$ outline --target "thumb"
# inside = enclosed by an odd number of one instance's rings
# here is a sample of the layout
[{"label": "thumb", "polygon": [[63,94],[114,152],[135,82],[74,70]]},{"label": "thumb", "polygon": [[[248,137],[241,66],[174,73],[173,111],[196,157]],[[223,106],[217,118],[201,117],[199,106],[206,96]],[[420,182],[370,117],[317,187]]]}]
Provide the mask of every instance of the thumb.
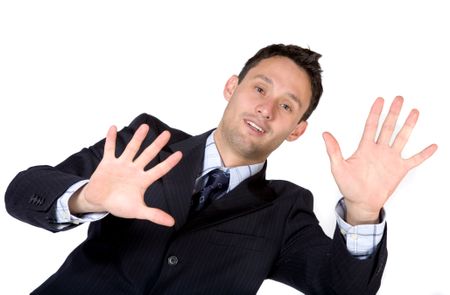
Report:
[{"label": "thumb", "polygon": [[326,146],[326,148],[331,164],[334,165],[343,160],[343,158],[340,147],[337,141],[332,134],[328,132],[324,132],[322,135]]},{"label": "thumb", "polygon": [[156,208],[152,208],[145,206],[140,208],[140,209],[137,213],[137,218],[140,219],[148,220],[154,223],[165,226],[170,227],[172,227],[175,223],[175,221],[173,217],[167,213],[162,210]]}]

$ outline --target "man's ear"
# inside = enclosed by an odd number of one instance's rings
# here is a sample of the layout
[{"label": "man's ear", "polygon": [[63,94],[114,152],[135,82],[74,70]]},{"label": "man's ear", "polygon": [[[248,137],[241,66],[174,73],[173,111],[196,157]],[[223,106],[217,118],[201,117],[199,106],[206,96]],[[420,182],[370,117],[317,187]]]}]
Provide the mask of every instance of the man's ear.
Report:
[{"label": "man's ear", "polygon": [[298,123],[294,130],[290,133],[286,139],[288,141],[294,141],[300,137],[304,133],[306,129],[308,124],[307,121],[303,121],[303,120],[299,123]]},{"label": "man's ear", "polygon": [[236,75],[232,75],[227,81],[224,88],[224,97],[228,102],[232,96],[233,96],[234,92],[237,87],[238,83],[238,78]]}]

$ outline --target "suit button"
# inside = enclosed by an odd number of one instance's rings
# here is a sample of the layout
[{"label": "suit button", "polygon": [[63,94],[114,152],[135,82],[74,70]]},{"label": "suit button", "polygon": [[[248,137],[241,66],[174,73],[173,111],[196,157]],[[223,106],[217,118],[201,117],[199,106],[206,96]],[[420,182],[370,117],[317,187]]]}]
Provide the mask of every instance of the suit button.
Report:
[{"label": "suit button", "polygon": [[174,266],[178,264],[178,258],[175,256],[169,256],[167,262],[168,260],[168,265],[170,266]]}]

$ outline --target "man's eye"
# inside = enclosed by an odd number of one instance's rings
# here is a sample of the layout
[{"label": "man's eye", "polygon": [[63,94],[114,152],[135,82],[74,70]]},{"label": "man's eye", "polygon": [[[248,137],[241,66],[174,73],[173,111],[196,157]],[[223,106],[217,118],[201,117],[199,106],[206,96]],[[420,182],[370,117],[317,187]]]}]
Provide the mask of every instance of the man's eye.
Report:
[{"label": "man's eye", "polygon": [[291,107],[289,105],[285,104],[281,104],[280,106],[285,110],[287,111],[291,111]]},{"label": "man's eye", "polygon": [[256,91],[259,93],[264,94],[264,89],[263,89],[260,87],[255,87]]}]

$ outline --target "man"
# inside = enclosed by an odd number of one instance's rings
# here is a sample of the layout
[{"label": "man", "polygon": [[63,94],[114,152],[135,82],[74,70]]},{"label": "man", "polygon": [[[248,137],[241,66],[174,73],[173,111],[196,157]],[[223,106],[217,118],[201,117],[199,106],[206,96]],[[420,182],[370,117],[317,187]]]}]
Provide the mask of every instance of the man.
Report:
[{"label": "man", "polygon": [[384,99],[377,99],[371,109],[359,147],[348,160],[343,159],[337,142],[329,132],[323,135],[331,163],[332,171],[343,197],[337,206],[338,224],[332,240],[323,233],[313,212],[313,199],[309,191],[289,182],[265,180],[266,159],[284,140],[293,141],[300,137],[307,127],[307,119],[317,105],[322,92],[319,60],[320,54],[292,45],[272,45],[262,49],[248,61],[239,76],[232,76],[225,85],[224,96],[228,103],[218,128],[194,137],[166,125],[154,117],[143,114],[118,133],[114,126],[109,129],[106,139],[73,155],[55,167],[37,166],[20,173],[9,186],[6,195],[6,208],[16,218],[52,231],[66,230],[82,222],[91,221],[88,238],[72,252],[58,271],[38,288],[32,294],[255,294],[266,277],[291,285],[307,294],[375,294],[379,287],[387,256],[385,222],[382,207],[406,173],[432,155],[438,146],[432,145],[405,161],[400,155],[418,118],[418,110],[412,110],[394,141],[390,143],[403,100],[400,96],[395,99],[377,138],[376,133]]}]

